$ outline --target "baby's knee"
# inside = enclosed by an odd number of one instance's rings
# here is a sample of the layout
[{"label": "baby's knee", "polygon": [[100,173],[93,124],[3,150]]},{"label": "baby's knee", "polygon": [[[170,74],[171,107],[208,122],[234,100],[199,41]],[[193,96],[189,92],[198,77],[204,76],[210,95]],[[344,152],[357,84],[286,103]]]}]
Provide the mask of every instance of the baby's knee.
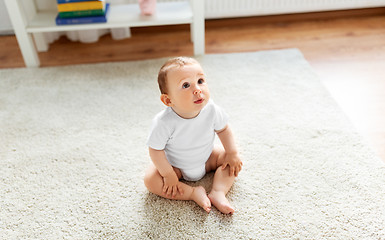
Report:
[{"label": "baby's knee", "polygon": [[145,185],[148,190],[151,183],[151,180],[150,176],[146,173],[143,180],[144,181],[144,185]]},{"label": "baby's knee", "polygon": [[156,176],[155,176],[156,174],[153,169],[149,168],[146,172],[143,180],[144,182],[144,184],[149,191],[152,191],[153,186]]}]

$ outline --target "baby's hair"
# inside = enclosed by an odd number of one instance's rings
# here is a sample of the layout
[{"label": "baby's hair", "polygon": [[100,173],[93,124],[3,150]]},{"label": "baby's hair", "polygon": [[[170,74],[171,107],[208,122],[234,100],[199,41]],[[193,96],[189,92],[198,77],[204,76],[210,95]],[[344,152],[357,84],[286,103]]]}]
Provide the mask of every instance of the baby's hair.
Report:
[{"label": "baby's hair", "polygon": [[175,68],[193,64],[199,64],[199,62],[193,58],[187,57],[185,57],[181,56],[183,57],[178,57],[172,58],[165,62],[165,63],[160,69],[158,75],[158,83],[161,94],[167,94],[167,74],[169,70]]}]

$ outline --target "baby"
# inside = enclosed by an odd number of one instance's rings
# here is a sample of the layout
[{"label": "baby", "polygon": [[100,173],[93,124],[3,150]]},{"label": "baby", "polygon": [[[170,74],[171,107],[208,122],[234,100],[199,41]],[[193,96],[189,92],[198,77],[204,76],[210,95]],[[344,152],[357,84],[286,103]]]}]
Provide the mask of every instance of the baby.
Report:
[{"label": "baby", "polygon": [[[228,214],[234,213],[234,209],[227,200],[226,195],[242,167],[242,162],[239,156],[231,130],[227,123],[229,118],[226,113],[211,100],[206,77],[199,63],[194,59],[186,57],[178,57],[168,60],[161,68],[158,75],[158,82],[161,93],[160,99],[168,107],[155,116],[147,144],[152,163],[145,173],[144,183],[150,192],[169,199],[184,200],[193,200],[206,211],[210,212],[212,204],[223,213]],[[203,186],[193,187],[179,181],[182,177],[185,181],[198,181],[207,173],[215,170],[212,189],[208,196]],[[215,132],[218,136],[223,146],[214,148]]]}]

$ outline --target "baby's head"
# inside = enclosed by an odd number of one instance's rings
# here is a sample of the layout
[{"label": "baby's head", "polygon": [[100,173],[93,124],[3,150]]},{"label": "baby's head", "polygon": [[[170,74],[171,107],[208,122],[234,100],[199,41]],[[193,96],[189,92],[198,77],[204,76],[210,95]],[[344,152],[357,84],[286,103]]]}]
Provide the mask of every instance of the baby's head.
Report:
[{"label": "baby's head", "polygon": [[178,115],[184,118],[192,118],[199,114],[200,110],[206,105],[210,98],[210,94],[206,80],[206,77],[201,66],[197,60],[187,57],[177,57],[168,60],[161,68],[158,75],[158,82],[161,93],[161,99],[164,104],[171,107]]},{"label": "baby's head", "polygon": [[167,79],[169,71],[179,68],[179,69],[187,65],[193,65],[195,64],[200,66],[199,62],[196,60],[192,58],[188,57],[176,57],[168,60],[164,63],[160,70],[158,74],[158,83],[161,94],[167,94],[168,92],[167,83]]}]

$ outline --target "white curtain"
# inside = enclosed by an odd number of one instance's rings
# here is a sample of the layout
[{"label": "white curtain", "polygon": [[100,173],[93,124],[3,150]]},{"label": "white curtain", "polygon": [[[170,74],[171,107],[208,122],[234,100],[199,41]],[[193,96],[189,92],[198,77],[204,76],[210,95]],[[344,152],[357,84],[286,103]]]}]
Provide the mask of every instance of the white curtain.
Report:
[{"label": "white curtain", "polygon": [[[58,32],[52,32],[44,33],[44,40],[49,44],[57,40],[62,36],[64,35],[65,36],[72,41],[79,41],[83,43],[90,43],[97,42],[101,36],[102,36],[106,34],[111,33],[111,35],[114,40],[118,40],[128,38],[131,36],[130,31],[128,27],[126,28],[107,29],[91,30],[72,31]],[[44,48],[39,50],[44,51]]]}]

